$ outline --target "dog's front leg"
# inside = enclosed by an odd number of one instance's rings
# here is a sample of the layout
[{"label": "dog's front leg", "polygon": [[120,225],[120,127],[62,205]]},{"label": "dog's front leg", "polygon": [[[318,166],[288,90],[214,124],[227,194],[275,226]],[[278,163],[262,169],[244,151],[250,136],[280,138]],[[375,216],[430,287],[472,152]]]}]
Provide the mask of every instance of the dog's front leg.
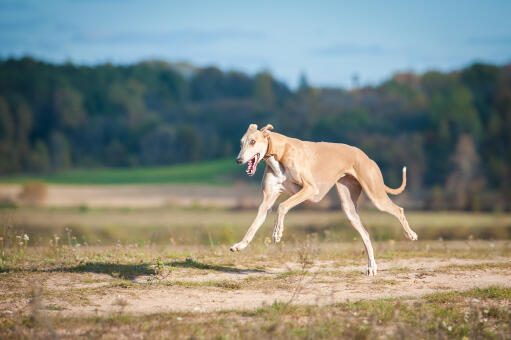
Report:
[{"label": "dog's front leg", "polygon": [[266,183],[263,189],[263,200],[258,209],[257,215],[253,222],[247,231],[241,242],[235,244],[229,249],[234,252],[239,251],[247,247],[257,231],[264,222],[266,218],[267,214],[280,194],[280,192],[275,186],[270,183]]},{"label": "dog's front leg", "polygon": [[286,179],[286,178],[282,171],[281,172],[280,163],[272,156],[270,156],[266,161],[266,162],[270,167],[279,181],[283,183]]},{"label": "dog's front leg", "polygon": [[272,236],[274,243],[278,243],[281,240],[284,228],[284,218],[288,211],[297,205],[307,200],[314,196],[318,192],[317,188],[313,185],[308,183],[304,183],[302,189],[282,203],[279,206],[276,220],[273,234]]}]

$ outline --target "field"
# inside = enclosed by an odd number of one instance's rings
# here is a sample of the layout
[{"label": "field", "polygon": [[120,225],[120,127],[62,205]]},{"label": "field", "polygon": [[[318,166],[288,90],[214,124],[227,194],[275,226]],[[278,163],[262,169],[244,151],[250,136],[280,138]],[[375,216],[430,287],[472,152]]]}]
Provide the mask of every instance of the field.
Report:
[{"label": "field", "polygon": [[411,338],[508,338],[511,331],[511,227],[511,216],[503,214],[441,213],[408,212],[409,222],[419,235],[420,242],[405,241],[398,222],[385,214],[374,211],[363,211],[362,217],[373,238],[379,272],[375,278],[363,275],[366,259],[361,241],[339,211],[295,210],[288,215],[283,242],[275,246],[269,241],[274,213],[268,219],[248,249],[240,253],[230,253],[228,247],[241,237],[255,214],[254,209],[242,210],[199,207],[183,208],[55,208],[27,206],[1,209],[0,306],[0,333],[3,338],[215,338]]},{"label": "field", "polygon": [[[160,168],[76,170],[50,176],[1,178],[0,192],[0,338],[95,338],[112,339],[135,338],[250,338],[340,338],[485,338],[508,339],[511,333],[511,215],[502,213],[438,212],[405,211],[409,222],[419,236],[419,242],[406,241],[398,222],[391,216],[368,208],[367,202],[362,202],[361,216],[373,239],[378,270],[377,277],[365,277],[366,255],[361,241],[342,213],[337,199],[315,211],[310,206],[292,211],[287,215],[283,241],[275,245],[270,240],[275,214],[271,213],[249,247],[240,253],[230,253],[229,246],[240,240],[255,215],[260,194],[255,183],[237,182],[235,172],[239,170],[231,159],[203,164]],[[27,191],[26,181],[47,184],[37,184]]]},{"label": "field", "polygon": [[227,180],[240,173],[239,168],[234,161],[234,159],[219,160],[194,164],[189,164],[161,167],[113,168],[74,170],[70,170],[54,174],[33,176],[27,175],[0,177],[0,183],[21,183],[33,181],[42,181],[46,183],[61,184],[100,185],[141,184],[181,183],[218,184],[225,184]]}]

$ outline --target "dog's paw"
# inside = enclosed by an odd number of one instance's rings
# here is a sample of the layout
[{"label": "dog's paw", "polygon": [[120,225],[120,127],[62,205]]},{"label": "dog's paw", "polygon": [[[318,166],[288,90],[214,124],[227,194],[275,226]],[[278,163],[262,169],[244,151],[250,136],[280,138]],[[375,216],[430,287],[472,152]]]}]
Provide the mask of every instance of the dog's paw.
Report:
[{"label": "dog's paw", "polygon": [[273,235],[271,235],[271,237],[273,241],[273,243],[279,243],[281,238],[282,238],[282,232],[279,228],[275,228],[273,231]]},{"label": "dog's paw", "polygon": [[241,243],[234,244],[230,249],[230,251],[235,252],[239,251],[247,247],[247,244],[243,242],[239,242]]},{"label": "dog's paw", "polygon": [[273,236],[272,234],[272,239],[274,243],[279,243],[281,239],[281,233],[277,232],[279,231],[274,231]]},{"label": "dog's paw", "polygon": [[418,238],[417,234],[413,231],[409,232],[405,232],[405,236],[409,239],[414,241],[418,239]]},{"label": "dog's paw", "polygon": [[377,267],[375,263],[374,265],[370,266],[367,267],[366,271],[366,275],[371,276],[376,276],[377,274]]}]

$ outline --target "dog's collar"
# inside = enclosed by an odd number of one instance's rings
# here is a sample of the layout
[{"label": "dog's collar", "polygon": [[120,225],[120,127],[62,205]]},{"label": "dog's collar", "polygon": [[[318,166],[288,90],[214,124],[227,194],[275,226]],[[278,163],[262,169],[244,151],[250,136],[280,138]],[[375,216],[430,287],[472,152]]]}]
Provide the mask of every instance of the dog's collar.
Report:
[{"label": "dog's collar", "polygon": [[265,161],[270,158],[270,157],[276,155],[273,152],[272,148],[272,144],[270,136],[266,136],[266,137],[268,141],[268,147],[266,153],[262,159],[262,161]]}]

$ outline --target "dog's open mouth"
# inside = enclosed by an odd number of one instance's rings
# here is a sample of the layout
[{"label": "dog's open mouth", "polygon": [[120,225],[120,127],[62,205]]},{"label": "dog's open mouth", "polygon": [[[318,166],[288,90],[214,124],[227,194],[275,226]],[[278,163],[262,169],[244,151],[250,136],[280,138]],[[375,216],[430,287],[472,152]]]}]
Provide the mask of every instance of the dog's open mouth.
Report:
[{"label": "dog's open mouth", "polygon": [[248,164],[246,172],[249,176],[253,176],[255,174],[257,165],[259,161],[260,154],[258,153],[252,157],[248,162],[247,164]]}]

